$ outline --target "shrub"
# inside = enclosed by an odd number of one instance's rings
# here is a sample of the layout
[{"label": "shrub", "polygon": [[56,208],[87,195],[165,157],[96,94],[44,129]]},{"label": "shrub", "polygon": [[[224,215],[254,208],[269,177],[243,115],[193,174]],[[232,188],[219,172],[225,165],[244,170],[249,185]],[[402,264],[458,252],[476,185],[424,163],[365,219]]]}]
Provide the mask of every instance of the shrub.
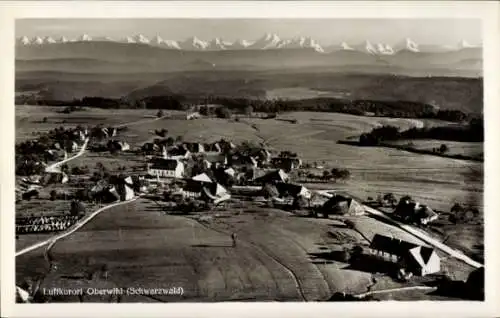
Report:
[{"label": "shrub", "polygon": [[356,227],[355,221],[354,223],[352,220],[345,220],[344,223],[349,229],[355,229]]}]

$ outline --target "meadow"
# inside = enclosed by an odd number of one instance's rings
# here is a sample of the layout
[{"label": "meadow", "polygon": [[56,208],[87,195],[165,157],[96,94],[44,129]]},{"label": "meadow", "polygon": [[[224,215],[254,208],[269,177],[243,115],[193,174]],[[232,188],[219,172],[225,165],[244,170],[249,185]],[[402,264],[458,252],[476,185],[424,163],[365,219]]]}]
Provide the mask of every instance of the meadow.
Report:
[{"label": "meadow", "polygon": [[[80,286],[86,282],[81,276],[106,263],[108,267],[108,284],[119,287],[165,288],[172,287],[183,287],[184,296],[123,297],[121,302],[218,301],[238,300],[251,301],[274,301],[327,300],[334,292],[363,293],[372,283],[372,272],[366,269],[354,267],[338,258],[343,248],[349,248],[357,244],[368,246],[365,237],[370,238],[377,231],[386,232],[400,238],[421,243],[406,232],[367,217],[356,218],[357,231],[345,228],[341,219],[315,219],[296,216],[290,213],[263,207],[250,203],[219,210],[207,215],[203,222],[199,215],[187,216],[166,215],[151,201],[140,200],[102,213],[75,233],[57,242],[49,253],[58,269],[47,275],[42,286],[46,288],[59,285],[70,287]],[[39,251],[17,258],[17,280],[31,277],[45,267]],[[237,233],[237,247],[232,247],[230,233]],[[412,299],[429,299],[428,295],[420,293]],[[390,278],[378,278],[379,284]],[[398,288],[405,283],[392,283]],[[38,264],[35,268],[26,264]]]}]

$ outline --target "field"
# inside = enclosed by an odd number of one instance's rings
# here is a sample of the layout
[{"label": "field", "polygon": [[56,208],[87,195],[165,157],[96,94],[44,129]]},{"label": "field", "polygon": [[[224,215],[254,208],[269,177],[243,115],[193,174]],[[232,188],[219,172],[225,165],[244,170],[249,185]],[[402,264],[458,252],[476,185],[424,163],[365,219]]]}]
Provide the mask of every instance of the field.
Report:
[{"label": "field", "polygon": [[463,155],[468,156],[475,157],[483,155],[483,143],[475,142],[457,142],[453,141],[433,140],[399,140],[390,143],[397,145],[406,145],[411,144],[411,147],[420,150],[431,150],[434,148],[439,148],[442,144],[446,144],[449,150],[445,153],[452,155]]},{"label": "field", "polygon": [[[110,210],[98,216],[91,222],[72,235],[57,242],[50,253],[58,269],[45,278],[44,286],[57,286],[63,284],[77,285],[83,283],[76,279],[69,280],[68,276],[84,273],[101,264],[107,264],[109,268],[109,283],[119,287],[139,286],[145,288],[180,287],[184,289],[184,296],[159,296],[154,299],[141,297],[124,297],[121,301],[182,301],[259,300],[325,300],[334,292],[362,293],[372,284],[372,272],[345,263],[336,256],[343,247],[351,246],[356,243],[367,245],[366,241],[359,233],[370,238],[374,231],[387,231],[400,238],[415,241],[413,237],[400,230],[366,217],[356,220],[359,225],[358,232],[347,229],[340,220],[309,219],[278,210],[249,205],[229,208],[232,212],[222,210],[210,216],[206,221],[197,221],[194,216],[164,215],[154,203],[140,200],[126,206]],[[32,277],[39,268],[43,268],[40,254],[24,255],[18,260],[18,264],[40,262],[40,266],[34,267],[18,265],[17,278]],[[238,242],[236,248],[231,246],[230,233],[238,233]],[[419,298],[426,298],[425,294],[419,294]],[[394,283],[398,288],[404,284]]]},{"label": "field", "polygon": [[[402,239],[415,240],[411,235],[368,217],[356,218],[357,231],[349,230],[337,220],[312,219],[249,204],[229,207],[231,212],[221,211],[207,222],[199,222],[192,217],[164,215],[154,203],[140,200],[125,206],[106,211],[75,233],[57,243],[52,251],[59,268],[47,278],[46,283],[57,285],[62,279],[67,284],[81,284],[80,280],[62,277],[87,271],[90,264],[109,264],[112,286],[136,286],[139,280],[142,287],[183,287],[185,292],[182,298],[165,297],[158,299],[131,296],[123,301],[165,301],[178,300],[199,301],[236,300],[323,300],[336,291],[363,293],[372,285],[372,272],[359,268],[354,268],[332,257],[344,247],[366,243],[375,232],[389,233]],[[297,119],[296,124],[281,120],[242,118],[238,121],[221,119],[178,120],[165,118],[142,124],[132,124],[155,115],[155,110],[91,110],[69,114],[47,113],[45,108],[18,106],[16,110],[17,140],[30,137],[35,130],[81,123],[92,125],[100,123],[112,125],[131,123],[121,137],[135,147],[154,138],[152,130],[166,128],[172,137],[181,136],[187,141],[212,141],[227,137],[237,143],[244,141],[265,142],[273,151],[288,150],[296,153],[306,162],[316,162],[328,168],[341,167],[351,170],[351,180],[335,184],[307,184],[312,188],[329,188],[342,190],[361,198],[391,192],[398,196],[407,194],[437,210],[448,211],[454,202],[468,201],[482,209],[483,180],[481,163],[415,154],[386,148],[356,147],[336,143],[340,139],[354,137],[384,123],[388,119],[329,113],[289,113],[277,119]],[[87,153],[69,164],[94,167],[98,159],[113,170],[122,165],[129,167],[142,165],[139,158],[104,156]],[[44,269],[42,252],[36,251],[17,258],[17,281]],[[465,279],[471,268],[451,259],[446,259],[443,266],[458,279]],[[437,124],[432,122],[392,118],[391,123],[405,129],[417,125]],[[411,292],[411,299],[436,299],[422,292]],[[238,234],[239,245],[232,249],[230,235],[233,231]],[[470,235],[467,244],[480,244],[482,238]],[[478,171],[482,176],[474,180],[470,177],[470,171]],[[456,230],[449,239],[459,241],[460,234]],[[36,121],[48,116],[46,127]]]},{"label": "field", "polygon": [[349,97],[350,93],[346,92],[324,91],[316,90],[304,87],[293,87],[289,88],[279,88],[266,91],[266,99],[276,99],[295,100],[324,97],[341,98]]}]

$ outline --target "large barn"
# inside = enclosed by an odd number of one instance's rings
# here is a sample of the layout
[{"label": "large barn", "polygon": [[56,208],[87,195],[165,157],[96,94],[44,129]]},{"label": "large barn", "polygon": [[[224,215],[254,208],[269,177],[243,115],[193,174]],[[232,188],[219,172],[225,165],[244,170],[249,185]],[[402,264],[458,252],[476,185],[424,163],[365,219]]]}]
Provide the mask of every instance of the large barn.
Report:
[{"label": "large barn", "polygon": [[440,258],[434,249],[429,247],[423,246],[398,239],[376,234],[371,241],[370,248],[373,254],[387,261],[399,264],[408,271],[416,275],[423,276],[434,273],[440,272]]}]

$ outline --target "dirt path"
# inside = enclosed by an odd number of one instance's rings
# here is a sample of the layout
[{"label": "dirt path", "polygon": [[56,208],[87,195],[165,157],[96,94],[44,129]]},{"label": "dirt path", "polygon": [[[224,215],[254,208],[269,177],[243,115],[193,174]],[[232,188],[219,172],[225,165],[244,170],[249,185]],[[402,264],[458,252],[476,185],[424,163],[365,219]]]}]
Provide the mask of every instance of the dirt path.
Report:
[{"label": "dirt path", "polygon": [[45,171],[50,173],[51,172],[60,172],[59,167],[65,163],[66,163],[72,160],[81,156],[85,153],[89,140],[89,138],[86,138],[84,143],[81,148],[77,154],[71,157],[55,163],[50,165],[45,168]]},{"label": "dirt path", "polygon": [[68,230],[60,234],[47,239],[25,248],[20,251],[16,252],[15,257],[19,256],[49,244],[46,250],[46,252],[50,250],[55,243],[59,240],[73,233],[86,224],[96,216],[100,213],[104,211],[113,207],[130,203],[138,199],[140,197],[136,197],[132,199],[127,201],[122,201],[107,205],[95,211],[89,215],[85,217],[76,223]]}]

